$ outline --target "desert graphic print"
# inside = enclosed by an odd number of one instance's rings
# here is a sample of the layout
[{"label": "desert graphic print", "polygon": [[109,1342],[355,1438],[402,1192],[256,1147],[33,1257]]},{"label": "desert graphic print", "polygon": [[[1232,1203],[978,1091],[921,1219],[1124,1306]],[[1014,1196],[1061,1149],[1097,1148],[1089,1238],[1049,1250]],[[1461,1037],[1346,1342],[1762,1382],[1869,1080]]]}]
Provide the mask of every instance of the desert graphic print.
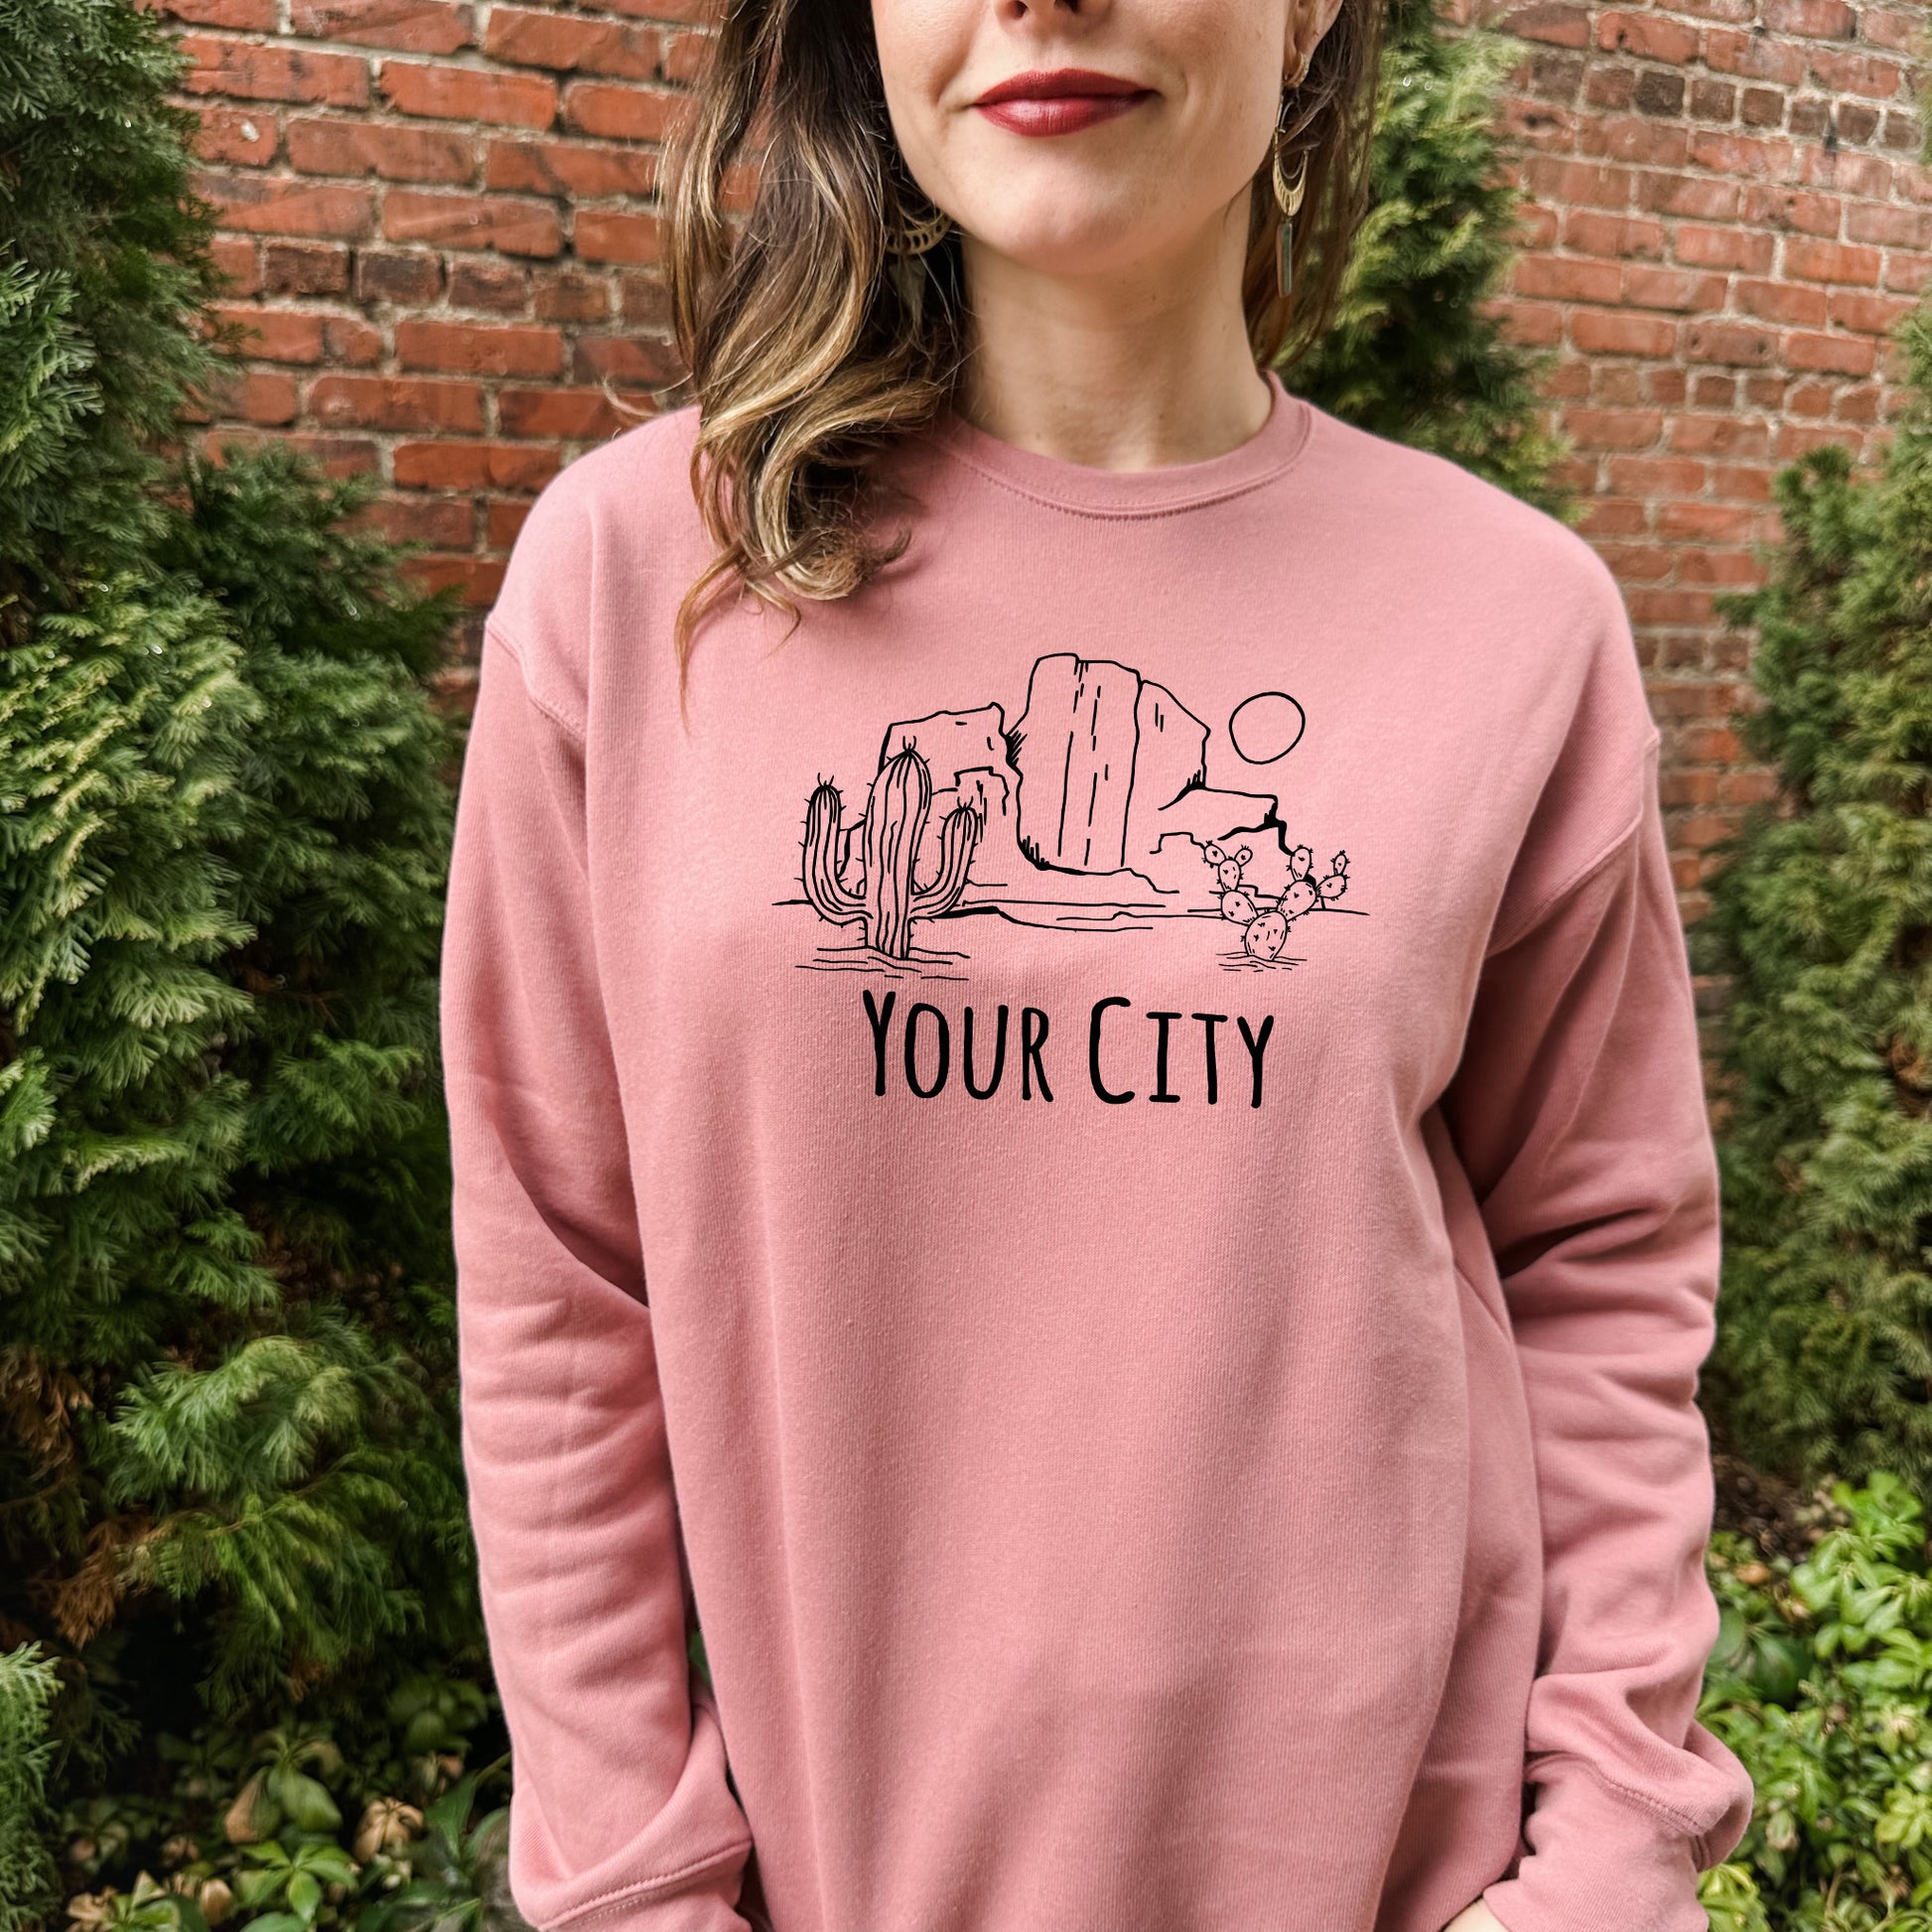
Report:
[{"label": "desert graphic print", "polygon": [[[1145,931],[1157,919],[1200,921],[1203,966],[1228,971],[1274,971],[1303,964],[1321,914],[1366,912],[1354,902],[1345,850],[1317,865],[1310,845],[1291,842],[1276,793],[1212,788],[1206,780],[1210,729],[1165,688],[1126,664],[1053,652],[1033,663],[1023,710],[1011,727],[999,702],[890,724],[863,793],[822,777],[806,801],[797,874],[802,896],[777,902],[813,908],[821,937],[803,968],[940,979],[968,978],[975,928],[989,920],[1093,932]],[[1261,691],[1234,706],[1224,727],[1227,746],[1243,766],[1269,767],[1293,753],[1307,728],[1302,705],[1284,691]]]}]

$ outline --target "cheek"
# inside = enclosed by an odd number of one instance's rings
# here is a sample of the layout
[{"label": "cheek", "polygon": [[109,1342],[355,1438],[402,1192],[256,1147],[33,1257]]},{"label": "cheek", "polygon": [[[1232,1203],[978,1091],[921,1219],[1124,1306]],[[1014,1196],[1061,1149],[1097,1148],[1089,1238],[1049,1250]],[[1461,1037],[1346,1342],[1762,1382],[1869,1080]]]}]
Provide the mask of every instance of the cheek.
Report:
[{"label": "cheek", "polygon": [[948,85],[966,66],[971,46],[970,8],[959,0],[872,0],[872,16],[885,96],[895,140],[916,172],[930,166],[938,151],[943,118],[939,103]]}]

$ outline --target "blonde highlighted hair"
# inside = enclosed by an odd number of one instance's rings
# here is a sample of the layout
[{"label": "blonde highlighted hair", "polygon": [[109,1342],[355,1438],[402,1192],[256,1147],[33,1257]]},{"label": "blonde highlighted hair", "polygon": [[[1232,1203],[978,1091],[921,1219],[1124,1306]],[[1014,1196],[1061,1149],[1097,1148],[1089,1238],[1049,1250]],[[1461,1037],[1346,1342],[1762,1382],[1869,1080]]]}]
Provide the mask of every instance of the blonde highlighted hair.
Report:
[{"label": "blonde highlighted hair", "polygon": [[[747,592],[799,620],[798,599],[834,600],[855,590],[902,552],[910,535],[875,536],[874,463],[890,442],[931,424],[951,399],[964,348],[964,296],[957,230],[896,275],[887,232],[925,211],[891,131],[868,0],[727,0],[667,162],[667,275],[675,336],[700,416],[690,481],[716,554],[681,600],[673,631],[681,691],[697,626],[726,597]],[[1365,192],[1376,64],[1386,0],[1344,0],[1291,104],[1282,151],[1290,180],[1306,164],[1307,195],[1295,227],[1294,300],[1277,293],[1272,154],[1254,178],[1242,295],[1257,364],[1290,364],[1326,326]],[[740,223],[727,216],[728,183],[757,154],[756,190]]]}]

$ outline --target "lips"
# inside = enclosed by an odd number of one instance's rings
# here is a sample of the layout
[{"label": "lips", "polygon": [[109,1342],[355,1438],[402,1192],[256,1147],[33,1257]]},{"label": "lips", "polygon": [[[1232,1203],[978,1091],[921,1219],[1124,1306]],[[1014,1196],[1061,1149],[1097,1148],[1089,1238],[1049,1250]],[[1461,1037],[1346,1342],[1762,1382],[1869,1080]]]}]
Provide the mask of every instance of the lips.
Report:
[{"label": "lips", "polygon": [[1064,69],[1052,70],[1031,70],[1013,76],[988,89],[972,104],[1000,127],[1025,135],[1055,135],[1073,132],[1126,113],[1152,96],[1153,90],[1113,74],[1085,69]]}]

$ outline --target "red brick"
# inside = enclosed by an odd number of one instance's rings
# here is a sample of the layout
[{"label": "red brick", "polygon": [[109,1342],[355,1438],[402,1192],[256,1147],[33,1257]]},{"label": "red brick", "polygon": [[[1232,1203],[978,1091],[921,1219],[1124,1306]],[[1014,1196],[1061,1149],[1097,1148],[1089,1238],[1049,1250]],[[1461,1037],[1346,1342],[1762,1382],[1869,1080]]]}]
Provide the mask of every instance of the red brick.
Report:
[{"label": "red brick", "polygon": [[1622,53],[1637,59],[1660,62],[1672,66],[1685,66],[1697,58],[1703,41],[1700,31],[1651,13],[1607,11],[1598,16],[1595,26],[1596,45],[1604,50]]},{"label": "red brick", "polygon": [[334,236],[353,240],[369,233],[373,222],[373,203],[369,189],[347,185],[266,179],[250,176],[215,176],[198,178],[196,191],[218,210],[222,225],[231,231],[300,236]]},{"label": "red brick", "polygon": [[1746,280],[1738,282],[1734,293],[1737,306],[1744,314],[1768,321],[1822,328],[1829,317],[1829,299],[1824,289],[1770,280]]},{"label": "red brick", "polygon": [[1768,273],[1775,259],[1776,243],[1774,236],[1754,231],[1683,222],[1678,225],[1671,240],[1676,260],[1688,266],[1740,271],[1761,274]]},{"label": "red brick", "polygon": [[349,252],[337,241],[265,241],[261,250],[263,265],[263,284],[271,296],[345,296],[349,287]]},{"label": "red brick", "polygon": [[453,309],[483,310],[499,316],[520,316],[528,310],[530,302],[530,270],[520,262],[503,261],[488,256],[462,257],[450,263],[449,302]]},{"label": "red brick", "polygon": [[1677,539],[1708,543],[1741,544],[1748,542],[1754,518],[1750,510],[1740,505],[1704,502],[1674,502],[1661,505],[1658,514],[1658,533]]},{"label": "red brick", "polygon": [[287,132],[290,163],[298,172],[317,175],[375,176],[390,180],[454,184],[473,180],[477,167],[473,138],[465,131],[389,125],[374,122],[299,118],[290,121]]},{"label": "red brick", "polygon": [[579,258],[586,261],[635,263],[653,262],[661,258],[659,224],[657,215],[586,208],[578,210],[573,229],[573,246]]},{"label": "red brick", "polygon": [[1759,573],[1757,561],[1748,551],[1687,546],[1682,553],[1679,569],[1679,582],[1683,585],[1707,585],[1720,590],[1737,590],[1757,581]]},{"label": "red brick", "polygon": [[650,28],[552,13],[544,10],[498,5],[492,9],[484,44],[490,56],[510,64],[539,67],[560,71],[574,70],[636,79],[651,79],[658,75],[662,50],[658,35]]},{"label": "red brick", "polygon": [[1665,495],[1691,495],[1703,489],[1707,479],[1706,465],[1691,459],[1667,456],[1615,456],[1609,460],[1608,473],[1611,487],[1619,492],[1653,497]]},{"label": "red brick", "polygon": [[1868,376],[1876,366],[1877,346],[1867,338],[1813,333],[1793,332],[1784,339],[1783,359],[1789,368],[1828,370],[1851,376]]},{"label": "red brick", "polygon": [[1834,152],[1821,143],[1802,145],[1798,151],[1798,179],[1806,186],[1840,198],[1888,199],[1896,186],[1906,196],[1916,195],[1922,200],[1932,195],[1932,175],[1920,170],[1897,170],[1885,159],[1842,146]]},{"label": "red brick", "polygon": [[452,248],[493,248],[515,256],[550,257],[562,252],[562,229],[558,211],[547,204],[496,197],[389,191],[384,200],[383,230],[386,238]]},{"label": "red brick", "polygon": [[1570,337],[1575,347],[1583,353],[1666,357],[1675,349],[1677,325],[1660,319],[1606,311],[1580,309],[1571,316]]},{"label": "red brick", "polygon": [[1628,170],[1539,157],[1529,162],[1524,173],[1530,192],[1541,199],[1568,205],[1606,208],[1623,208],[1630,205],[1633,178]]},{"label": "red brick", "polygon": [[1803,234],[1830,239],[1840,234],[1845,205],[1838,196],[1812,193],[1783,186],[1752,184],[1740,194],[1739,215],[1746,223],[1792,230]]},{"label": "red brick", "polygon": [[224,295],[253,294],[260,286],[260,272],[256,245],[252,240],[232,235],[215,235],[210,244],[210,258],[221,280],[218,291]]},{"label": "red brick", "polygon": [[1771,501],[1771,472],[1761,463],[1746,464],[1716,464],[1712,465],[1710,493],[1714,499],[1765,505]]},{"label": "red brick", "polygon": [[[540,319],[561,322],[591,322],[604,320],[612,311],[611,293],[607,278],[579,268],[537,274],[534,304],[535,313]],[[626,321],[664,322],[668,319],[654,314],[639,318],[626,301],[624,312]]]},{"label": "red brick", "polygon": [[402,566],[410,581],[424,591],[435,591],[454,586],[461,591],[463,601],[473,609],[485,609],[496,601],[501,589],[505,568],[502,561],[467,556],[412,557]]},{"label": "red brick", "polygon": [[1761,20],[1765,31],[1809,39],[1852,39],[1858,32],[1858,14],[1843,0],[1761,0]]},{"label": "red brick", "polygon": [[272,112],[207,105],[199,110],[200,125],[194,147],[199,158],[207,162],[245,166],[266,166],[274,160],[277,150],[276,127]]},{"label": "red brick", "polygon": [[1640,590],[1633,593],[1626,601],[1631,619],[1639,627],[1660,625],[1707,626],[1713,618],[1713,600],[1708,592]]},{"label": "red brick", "polygon": [[1599,495],[1585,503],[1579,529],[1588,537],[1634,535],[1648,530],[1650,518],[1648,505],[1636,499],[1619,499]]},{"label": "red brick", "polygon": [[228,371],[216,385],[226,413],[258,426],[275,427],[293,422],[298,412],[298,390],[293,376],[277,371]]},{"label": "red brick", "polygon": [[1746,457],[1768,455],[1768,433],[1763,423],[1729,415],[1714,415],[1686,412],[1672,416],[1668,426],[1667,445],[1674,454]]},{"label": "red brick", "polygon": [[678,118],[681,97],[664,90],[611,82],[577,81],[566,86],[563,102],[566,123],[580,133],[609,138],[661,141],[671,133]]},{"label": "red brick", "polygon": [[1845,235],[1850,241],[1921,249],[1932,247],[1932,215],[1902,207],[1853,204],[1845,211]]},{"label": "red brick", "polygon": [[1686,350],[1693,361],[1715,361],[1737,366],[1761,366],[1775,359],[1778,339],[1769,331],[1731,324],[1706,321],[1692,324],[1687,335]]},{"label": "red brick", "polygon": [[578,440],[603,440],[629,425],[604,390],[553,387],[531,389],[504,389],[498,392],[498,425],[508,436]]},{"label": "red brick", "polygon": [[382,62],[377,80],[378,90],[398,111],[425,117],[539,128],[550,127],[557,114],[557,89],[555,81],[542,76],[492,73],[479,69],[394,61]]},{"label": "red brick", "polygon": [[647,149],[592,147],[573,141],[526,141],[497,138],[488,142],[483,185],[497,191],[553,196],[562,200],[648,196],[656,188],[657,156]]},{"label": "red brick", "polygon": [[313,363],[321,359],[324,344],[323,319],[319,314],[266,309],[219,307],[214,313],[224,322],[235,324],[248,332],[238,347],[243,357],[297,363]]},{"label": "red brick", "polygon": [[352,476],[377,471],[380,463],[378,445],[371,439],[332,437],[305,434],[288,434],[284,440],[317,463],[327,475],[340,480]]},{"label": "red brick", "polygon": [[398,322],[394,336],[397,361],[403,368],[443,370],[475,374],[534,378],[558,375],[563,369],[563,339],[557,330],[475,325],[415,319]]},{"label": "red brick", "polygon": [[1877,249],[1816,240],[1795,236],[1786,239],[1783,254],[1784,273],[1802,280],[1877,287],[1883,258]]},{"label": "red brick", "polygon": [[670,335],[670,290],[664,287],[664,276],[659,268],[634,268],[618,277],[624,294],[624,320],[635,329],[650,329],[663,337]]},{"label": "red brick", "polygon": [[1688,158],[1691,136],[1688,128],[1632,118],[1610,118],[1591,121],[1584,130],[1577,145],[1581,154],[1652,167],[1680,168]]},{"label": "red brick", "polygon": [[1649,411],[1574,408],[1565,412],[1563,419],[1565,431],[1585,450],[1623,451],[1643,449],[1653,447],[1662,434],[1664,419],[1662,411]]},{"label": "red brick", "polygon": [[1625,274],[1625,299],[1632,306],[1685,313],[1710,312],[1724,307],[1726,290],[1726,278],[1721,275],[1695,274],[1684,270],[1633,264]]},{"label": "red brick", "polygon": [[1562,0],[1533,0],[1533,4],[1515,8],[1508,12],[1501,23],[1507,30],[1526,40],[1582,50],[1589,45],[1589,18],[1587,9],[1582,5],[1564,4]]},{"label": "red brick", "polygon": [[1704,37],[1704,57],[1707,65],[1715,70],[1794,88],[1802,84],[1805,74],[1805,56],[1801,48],[1757,34],[1714,28],[1707,30]]},{"label": "red brick", "polygon": [[579,342],[575,346],[571,374],[578,381],[612,381],[622,387],[655,387],[675,382],[681,368],[669,344],[636,337],[598,337]]},{"label": "red brick", "polygon": [[1838,327],[1875,336],[1886,335],[1919,305],[1907,298],[1882,296],[1836,289],[1830,295],[1830,321]]},{"label": "red brick", "polygon": [[427,54],[449,54],[472,44],[475,38],[472,8],[458,0],[291,0],[292,31],[305,37]]},{"label": "red brick", "polygon": [[318,378],[310,392],[309,407],[319,423],[397,431],[432,431],[480,433],[483,427],[481,387],[475,383],[367,375],[328,375]]},{"label": "red brick", "polygon": [[1568,302],[1575,301],[1613,304],[1620,299],[1624,272],[1617,264],[1571,257],[1529,256],[1517,260],[1512,279],[1513,290],[1517,295]]},{"label": "red brick", "polygon": [[474,542],[476,514],[469,501],[413,495],[408,497],[385,497],[368,506],[361,519],[363,525],[380,531],[390,542],[430,545],[445,549],[460,549]]},{"label": "red brick", "polygon": [[557,451],[541,445],[470,442],[407,442],[398,444],[393,453],[393,480],[401,487],[509,490],[533,493],[543,487],[562,466]]},{"label": "red brick", "polygon": [[1598,540],[1594,546],[1601,558],[1624,584],[1661,584],[1672,578],[1676,553],[1668,546],[1657,544],[1637,545]]},{"label": "red brick", "polygon": [[366,249],[358,251],[355,267],[356,297],[364,303],[424,306],[436,300],[443,288],[442,266],[437,256],[425,252]]},{"label": "red brick", "polygon": [[184,84],[191,93],[216,93],[233,98],[326,103],[340,107],[366,106],[369,96],[367,64],[356,57],[236,41],[209,35],[184,35],[180,45],[198,64],[186,76]]},{"label": "red brick", "polygon": [[[680,84],[694,83],[701,72],[707,36],[687,32],[665,36],[663,69],[666,80]],[[611,11],[628,14],[651,11],[647,3],[641,6],[612,0]],[[669,8],[656,9],[659,14],[668,14]]]},{"label": "red brick", "polygon": [[1553,347],[1563,341],[1565,312],[1561,304],[1515,301],[1503,301],[1496,312],[1504,322],[1512,340],[1529,346]]},{"label": "red brick", "polygon": [[1795,151],[1789,142],[1698,129],[1689,133],[1689,157],[1698,167],[1718,173],[1781,180],[1788,177]]},{"label": "red brick", "polygon": [[1737,218],[1741,191],[1732,183],[1672,174],[1647,173],[1635,178],[1635,200],[1639,207],[1660,213],[1693,217],[1705,221],[1725,221]]},{"label": "red brick", "polygon": [[1588,209],[1571,209],[1563,217],[1562,229],[1565,246],[1574,252],[1609,258],[1624,257],[1662,258],[1667,244],[1667,232],[1662,222],[1640,217],[1611,215]]},{"label": "red brick", "polygon": [[277,25],[275,0],[159,0],[153,11],[183,22],[239,32],[273,32]]},{"label": "red brick", "polygon": [[511,500],[498,500],[487,503],[485,541],[492,549],[507,549],[512,545],[531,507],[528,503]]},{"label": "red brick", "polygon": [[1905,293],[1916,298],[1923,294],[1932,278],[1932,256],[1922,255],[1892,254],[1888,259],[1883,284],[1886,289]]},{"label": "red brick", "polygon": [[1890,99],[1900,93],[1905,71],[1899,63],[1874,56],[1834,50],[1814,49],[1809,56],[1810,71],[1817,82],[1834,94],[1851,94],[1879,99]]}]

